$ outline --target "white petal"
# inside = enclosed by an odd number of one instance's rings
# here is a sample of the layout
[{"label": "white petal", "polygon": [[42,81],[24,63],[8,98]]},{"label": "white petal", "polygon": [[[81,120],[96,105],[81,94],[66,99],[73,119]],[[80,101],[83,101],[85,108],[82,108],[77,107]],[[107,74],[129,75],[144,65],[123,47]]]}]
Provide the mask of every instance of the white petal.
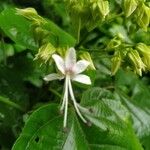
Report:
[{"label": "white petal", "polygon": [[63,59],[61,59],[63,58],[56,54],[53,54],[52,57],[54,60],[56,64],[58,69],[64,74],[65,74],[65,64]]},{"label": "white petal", "polygon": [[80,75],[76,75],[71,79],[74,81],[80,82],[81,83],[90,85],[91,84],[91,80],[90,79],[87,75],[79,74]]},{"label": "white petal", "polygon": [[72,68],[74,66],[76,62],[76,52],[74,48],[69,48],[66,55],[65,59],[65,63],[66,69]]},{"label": "white petal", "polygon": [[78,74],[82,72],[87,68],[90,63],[91,62],[89,62],[85,60],[82,60],[78,61],[74,67],[74,70],[75,74]]},{"label": "white petal", "polygon": [[44,77],[43,79],[46,81],[50,81],[59,79],[60,80],[64,78],[64,76],[54,73],[53,73],[51,74],[50,74]]}]

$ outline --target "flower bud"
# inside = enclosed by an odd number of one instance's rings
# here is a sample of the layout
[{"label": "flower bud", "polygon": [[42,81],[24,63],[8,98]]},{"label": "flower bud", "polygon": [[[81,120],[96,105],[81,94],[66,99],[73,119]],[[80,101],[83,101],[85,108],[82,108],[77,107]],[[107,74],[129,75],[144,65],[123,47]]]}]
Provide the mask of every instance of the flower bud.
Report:
[{"label": "flower bud", "polygon": [[119,33],[111,40],[110,41],[107,46],[108,49],[115,49],[119,47],[122,43],[122,42],[124,39],[123,35],[120,33]]},{"label": "flower bud", "polygon": [[87,52],[81,52],[79,57],[82,59],[87,60],[89,63],[90,61],[90,63],[89,67],[93,70],[95,70],[95,67],[91,57],[89,53]]},{"label": "flower bud", "polygon": [[16,8],[18,14],[28,17],[32,17],[33,16],[38,15],[36,10],[34,8],[30,8],[20,9]]},{"label": "flower bud", "polygon": [[105,18],[108,14],[110,10],[109,9],[109,2],[105,0],[101,0],[97,2],[97,4],[99,8],[100,14],[101,12],[102,18],[106,19]]},{"label": "flower bud", "polygon": [[48,42],[49,40],[48,36],[49,38],[50,36],[51,35],[49,31],[44,29],[40,27],[35,27],[34,29],[33,27],[33,32],[35,40],[39,42],[37,43],[40,43],[42,45]]},{"label": "flower bud", "polygon": [[150,8],[143,3],[141,6],[139,6],[136,12],[136,16],[138,25],[144,29],[146,32],[147,30],[148,25],[149,27],[150,19]]},{"label": "flower bud", "polygon": [[121,45],[121,41],[116,39],[113,39],[108,43],[107,48],[110,49],[114,49],[120,46]]},{"label": "flower bud", "polygon": [[139,50],[139,52],[143,55],[143,59],[142,59],[144,63],[145,64],[147,69],[150,71],[150,47],[146,45],[143,43],[139,43],[137,46],[137,50]]},{"label": "flower bud", "polygon": [[47,43],[47,44],[42,45],[39,49],[38,53],[36,55],[34,60],[40,60],[45,63],[47,63],[50,59],[53,53],[54,54],[56,50],[56,49],[51,43]]},{"label": "flower bud", "polygon": [[57,47],[56,52],[57,50],[57,52],[60,56],[65,57],[68,49],[70,48],[67,47]]},{"label": "flower bud", "polygon": [[137,50],[135,50],[131,49],[128,53],[128,57],[130,58],[131,62],[132,63],[134,68],[134,72],[140,75],[141,77],[142,74],[142,70],[145,71],[145,67],[146,67],[141,58]]},{"label": "flower bud", "polygon": [[137,47],[136,47],[139,52],[143,55],[150,55],[150,47],[143,43],[138,43]]},{"label": "flower bud", "polygon": [[122,59],[119,51],[117,51],[115,55],[111,60],[112,61],[112,65],[111,69],[112,75],[115,75],[119,68],[120,68]]},{"label": "flower bud", "polygon": [[143,56],[143,61],[146,66],[146,69],[150,71],[150,56],[145,56],[144,58]]},{"label": "flower bud", "polygon": [[97,6],[97,0],[96,2],[94,1],[90,1],[92,5],[92,9],[94,13],[95,12],[97,8],[98,4]]},{"label": "flower bud", "polygon": [[127,18],[128,17],[134,12],[137,7],[138,4],[137,4],[136,0],[124,0],[124,5],[123,3],[124,7],[124,11]]},{"label": "flower bud", "polygon": [[37,12],[34,8],[30,8],[20,9],[16,8],[17,12],[18,15],[22,15],[23,16],[29,20],[34,21],[38,24],[40,24],[46,21],[41,17],[39,16]]}]

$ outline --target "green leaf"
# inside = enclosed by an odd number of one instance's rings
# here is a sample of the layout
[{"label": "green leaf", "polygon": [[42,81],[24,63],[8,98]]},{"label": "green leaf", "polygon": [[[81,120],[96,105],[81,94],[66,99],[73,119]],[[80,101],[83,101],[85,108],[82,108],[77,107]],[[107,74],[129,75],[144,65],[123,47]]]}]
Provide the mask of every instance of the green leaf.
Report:
[{"label": "green leaf", "polygon": [[34,40],[33,36],[30,31],[30,25],[31,25],[24,17],[17,15],[15,9],[11,9],[9,8],[1,12],[0,17],[0,27],[5,33],[8,37],[9,37],[15,42],[20,45],[24,46],[28,49],[34,50],[37,49],[38,45],[37,44]]},{"label": "green leaf", "polygon": [[[136,75],[130,72],[128,73],[123,72],[125,71],[119,71],[116,77],[116,85],[119,90],[119,94],[125,105],[130,111],[132,114],[134,122],[134,125],[137,131],[137,133],[139,137],[143,137],[145,135],[150,135],[150,130],[148,130],[150,126],[150,119],[149,115],[150,109],[150,103],[149,99],[150,99],[149,87],[144,84],[143,82],[138,79]],[[133,109],[129,109],[130,107]],[[123,92],[124,90],[124,94]]]},{"label": "green leaf", "polygon": [[69,34],[63,30],[50,20],[47,20],[47,23],[42,26],[42,28],[47,30],[50,31],[51,36],[52,35],[54,35],[55,39],[55,45],[62,47],[68,47],[75,46],[76,41],[75,38],[74,38]]},{"label": "green leaf", "polygon": [[40,45],[49,42],[53,44],[54,46],[59,47],[63,47],[74,46],[76,42],[76,40],[69,34],[59,27],[54,23],[51,20],[47,19],[44,18],[39,15],[38,14],[34,8],[27,8],[25,9],[16,9],[16,13],[30,21],[31,28],[33,33],[36,40]]},{"label": "green leaf", "polygon": [[141,107],[137,105],[135,105],[137,104],[131,101],[133,100],[129,100],[131,99],[122,93],[118,94],[120,95],[121,99],[126,107],[128,108],[131,113],[133,120],[133,124],[136,131],[136,134],[140,137],[138,138],[142,138],[146,136],[150,135],[150,116],[149,118],[150,113],[150,109],[145,108],[147,107],[143,108],[145,107]]},{"label": "green leaf", "polygon": [[130,72],[126,73],[123,71],[119,71],[116,77],[116,86],[118,90],[116,91],[119,96],[118,99],[120,99],[126,108],[130,111],[133,121],[133,125],[135,129],[137,136],[138,136],[145,147],[147,149],[149,149],[150,147],[145,141],[147,141],[147,140],[150,135],[150,103],[149,99],[150,99],[149,87],[144,84],[144,82],[139,80],[136,75]]},{"label": "green leaf", "polygon": [[90,141],[90,144],[94,144],[99,143],[97,144],[102,145],[106,146],[111,145],[110,149],[111,147],[112,149],[114,145],[119,147],[120,148],[134,150],[140,150],[142,149],[140,144],[134,132],[130,122],[130,118],[129,113],[127,110],[119,101],[115,100],[112,93],[106,90],[104,90],[100,88],[92,88],[85,92],[82,99],[82,105],[89,109],[93,112],[92,116],[91,114],[86,115],[86,116],[95,127],[91,127],[91,129],[86,132],[85,131],[88,141]]},{"label": "green leaf", "polygon": [[[23,149],[30,150],[37,149],[35,150],[48,149],[55,149],[72,150],[76,150],[80,149],[85,150],[91,149],[100,150],[109,150],[107,149],[114,150],[142,150],[142,149],[134,133],[130,123],[128,119],[129,115],[127,111],[121,104],[122,103],[107,98],[113,95],[107,91],[104,91],[99,88],[95,88],[87,91],[84,95],[82,99],[82,105],[86,106],[86,108],[90,108],[93,113],[88,112],[84,112],[85,116],[92,124],[91,126],[86,126],[88,125],[79,121],[76,116],[71,106],[69,109],[68,118],[67,131],[63,132],[63,116],[59,112],[59,108],[57,104],[50,104],[42,107],[37,110],[31,115],[24,128],[20,136],[14,145],[13,150]],[[88,101],[86,104],[86,100]]]},{"label": "green leaf", "polygon": [[78,121],[77,120],[73,112],[71,110],[71,115],[69,112],[69,117],[68,124],[69,130],[66,132],[64,132],[62,127],[63,123],[63,116],[59,114],[58,105],[54,104],[51,104],[44,106],[39,109],[33,113],[27,122],[25,126],[21,135],[16,142],[13,147],[13,150],[23,149],[30,150],[37,149],[35,150],[48,149],[63,149],[65,150],[70,149],[68,150],[81,149],[86,150],[88,149],[87,144],[87,142],[83,134]]},{"label": "green leaf", "polygon": [[150,148],[150,141],[149,143],[150,139],[150,136],[148,136],[143,138],[142,138],[141,142],[144,148],[144,150],[149,150]]},{"label": "green leaf", "polygon": [[[0,17],[0,28],[4,31],[6,35],[12,39],[17,44],[27,48],[28,49],[35,50],[38,48],[38,44],[34,38],[41,38],[43,37],[37,34],[36,36],[40,36],[38,37],[33,37],[35,36],[33,33],[32,28],[33,22],[32,22],[28,20],[24,17],[16,13],[18,12],[13,8],[9,8],[1,12]],[[76,41],[73,37],[66,32],[60,28],[54,23],[51,21],[47,19],[46,22],[41,25],[40,24],[40,28],[46,31],[51,35],[45,38],[48,38],[49,42],[52,42],[54,45],[62,47],[73,46],[75,45]]]}]

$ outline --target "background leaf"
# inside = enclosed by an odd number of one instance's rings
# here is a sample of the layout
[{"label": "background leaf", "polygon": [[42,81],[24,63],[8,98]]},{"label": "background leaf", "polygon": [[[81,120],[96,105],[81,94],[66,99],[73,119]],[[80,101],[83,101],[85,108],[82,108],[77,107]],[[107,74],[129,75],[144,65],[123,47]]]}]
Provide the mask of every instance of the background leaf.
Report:
[{"label": "background leaf", "polygon": [[[137,76],[130,72],[126,73],[122,71],[121,71],[117,74],[116,79],[116,86],[118,90],[117,91],[117,95],[119,95],[119,97],[118,97],[122,102],[126,108],[130,111],[133,121],[133,125],[135,129],[136,133],[141,140],[143,144],[144,145],[149,138],[150,134],[150,108],[150,103],[149,99],[150,99],[149,87],[144,84],[144,78],[141,82],[137,77]],[[150,148],[148,144],[145,145],[147,146],[144,146],[146,150]],[[145,79],[146,81],[146,78]]]}]

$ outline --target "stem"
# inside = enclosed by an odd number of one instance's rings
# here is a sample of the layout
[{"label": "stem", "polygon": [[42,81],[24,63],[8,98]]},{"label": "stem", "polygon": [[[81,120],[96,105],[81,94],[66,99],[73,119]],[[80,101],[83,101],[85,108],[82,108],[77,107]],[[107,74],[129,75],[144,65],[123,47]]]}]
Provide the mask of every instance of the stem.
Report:
[{"label": "stem", "polygon": [[7,98],[0,96],[0,102],[2,102],[17,109],[23,112],[24,110],[22,107],[15,103],[11,101]]},{"label": "stem", "polygon": [[2,43],[2,48],[4,60],[4,65],[8,64],[7,63],[7,58],[6,53],[5,49],[6,51],[4,40],[3,38],[1,39]]},{"label": "stem", "polygon": [[55,90],[51,88],[48,89],[54,94],[60,98],[62,98],[62,96]]},{"label": "stem", "polygon": [[79,18],[78,30],[77,35],[77,42],[78,44],[80,40],[80,36],[81,24],[81,18]]},{"label": "stem", "polygon": [[87,30],[86,32],[83,36],[82,34],[82,39],[79,41],[78,42],[76,46],[74,47],[77,49],[84,43],[86,39],[89,34],[89,32]]},{"label": "stem", "polygon": [[78,108],[77,102],[76,102],[72,88],[71,82],[69,78],[69,90],[72,101],[73,99],[74,106],[76,110],[77,113],[81,119],[84,123],[88,123],[87,122],[84,118],[80,112]]}]

